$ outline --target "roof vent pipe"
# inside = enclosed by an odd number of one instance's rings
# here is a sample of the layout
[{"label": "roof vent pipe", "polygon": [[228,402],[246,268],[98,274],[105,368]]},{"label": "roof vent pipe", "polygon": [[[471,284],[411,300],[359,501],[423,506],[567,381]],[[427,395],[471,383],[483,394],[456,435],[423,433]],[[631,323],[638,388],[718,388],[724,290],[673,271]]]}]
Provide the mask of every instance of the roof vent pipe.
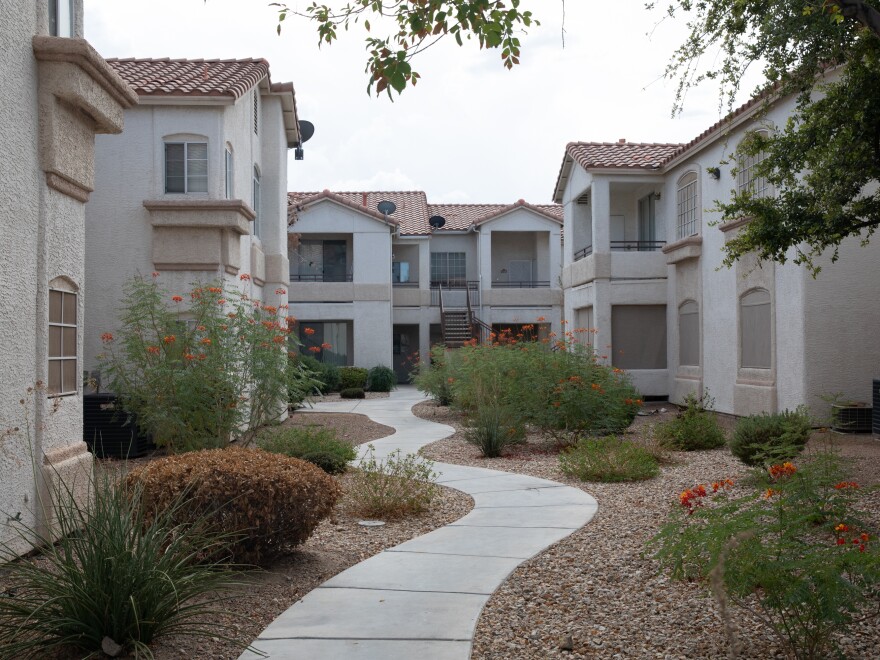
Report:
[{"label": "roof vent pipe", "polygon": [[362,204],[365,208],[367,206],[367,202],[368,194],[365,192],[363,192],[362,195]]},{"label": "roof vent pipe", "polygon": [[618,144],[626,144],[626,140],[625,138],[621,138],[618,140]]}]

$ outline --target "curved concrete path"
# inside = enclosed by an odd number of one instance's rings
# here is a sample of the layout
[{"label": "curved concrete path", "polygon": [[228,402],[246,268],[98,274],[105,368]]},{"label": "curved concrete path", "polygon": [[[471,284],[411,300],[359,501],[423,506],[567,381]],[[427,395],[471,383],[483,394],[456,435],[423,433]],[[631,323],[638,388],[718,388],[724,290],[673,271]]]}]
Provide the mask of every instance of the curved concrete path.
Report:
[{"label": "curved concrete path", "polygon": [[[382,552],[342,572],[307,594],[269,625],[252,644],[273,659],[345,660],[465,660],[469,657],[477,619],[488,598],[517,566],[586,524],[597,511],[597,502],[583,491],[547,480],[487,469],[435,463],[439,483],[472,495],[476,508],[456,522]],[[372,442],[380,458],[399,448],[406,454],[455,432],[451,427],[416,418],[409,409],[425,397],[410,385],[392,392],[390,398],[317,404],[314,412],[344,412],[365,414],[374,421],[397,429],[394,435]],[[248,650],[239,660],[252,660],[260,656]]]}]

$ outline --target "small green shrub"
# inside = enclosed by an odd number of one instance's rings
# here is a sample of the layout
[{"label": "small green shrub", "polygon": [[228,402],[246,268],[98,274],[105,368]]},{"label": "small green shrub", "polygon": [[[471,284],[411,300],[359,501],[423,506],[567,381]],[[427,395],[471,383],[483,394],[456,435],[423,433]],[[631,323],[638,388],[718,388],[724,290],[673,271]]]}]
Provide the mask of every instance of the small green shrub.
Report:
[{"label": "small green shrub", "polygon": [[657,439],[663,447],[679,451],[689,451],[713,449],[723,446],[726,441],[724,432],[718,423],[712,411],[714,400],[706,391],[700,398],[690,393],[685,400],[685,409],[679,413],[676,418],[658,425],[655,430]]},{"label": "small green shrub", "polygon": [[342,367],[339,369],[340,375],[340,382],[339,386],[341,390],[356,388],[365,389],[367,384],[368,370],[364,368],[356,367]]},{"label": "small green shrub", "polygon": [[466,441],[477,446],[485,457],[492,458],[501,456],[504,449],[511,445],[523,443],[525,435],[525,428],[519,423],[519,417],[503,407],[486,405],[480,407],[467,418],[467,426],[464,431]]},{"label": "small green shrub", "polygon": [[355,472],[353,482],[347,493],[352,509],[360,515],[375,518],[392,518],[421,513],[427,508],[440,491],[435,482],[437,475],[433,470],[433,462],[414,454],[402,455],[401,450],[397,450],[383,460],[375,459],[375,446],[369,444],[367,454],[360,460],[359,469]]},{"label": "small green shrub", "polygon": [[365,393],[363,389],[358,387],[354,387],[352,388],[348,388],[341,390],[340,394],[341,398],[348,399],[365,399]]},{"label": "small green shrub", "polygon": [[[77,657],[101,657],[107,638],[120,647],[120,654],[132,653],[137,657],[152,657],[147,645],[160,637],[177,634],[199,637],[222,635],[225,627],[216,617],[217,591],[233,586],[234,579],[229,567],[206,558],[223,556],[230,538],[222,532],[212,532],[204,518],[193,517],[187,526],[178,526],[178,517],[184,507],[185,491],[169,498],[164,507],[148,518],[138,504],[140,491],[123,489],[106,474],[93,478],[91,502],[78,505],[69,491],[55,493],[53,508],[58,540],[44,536],[38,530],[18,528],[14,531],[41,548],[40,561],[15,560],[2,566],[5,592],[0,592],[0,658],[55,658],[55,649],[74,648],[80,651]],[[0,544],[0,561],[8,561],[16,557],[9,547]]]},{"label": "small green shrub", "polygon": [[874,533],[864,522],[870,509],[858,504],[864,490],[850,480],[836,455],[820,453],[799,465],[788,463],[753,469],[752,478],[743,482],[748,490],[741,494],[727,490],[728,481],[699,485],[681,493],[668,521],[648,545],[654,556],[675,579],[691,581],[698,580],[711,587],[717,599],[729,605],[762,613],[758,620],[778,637],[787,657],[802,659],[844,657],[833,641],[846,636],[847,629],[880,606],[880,547]]},{"label": "small green shrub", "polygon": [[315,380],[320,381],[314,386],[321,394],[325,394],[338,391],[340,387],[340,370],[336,365],[323,363],[310,356],[300,355],[299,358],[304,367],[312,373]]},{"label": "small green shrub", "polygon": [[397,382],[397,377],[393,370],[384,366],[376,366],[369,370],[367,381],[369,391],[374,392],[390,392],[395,386]]},{"label": "small green shrub", "polygon": [[800,405],[796,410],[773,414],[754,415],[740,419],[737,423],[730,441],[730,449],[733,454],[747,465],[751,466],[779,462],[796,457],[803,449],[811,434],[811,419],[806,407]]},{"label": "small green shrub", "polygon": [[597,438],[584,437],[560,455],[560,468],[565,474],[576,477],[583,481],[616,482],[634,481],[650,479],[659,473],[658,462],[649,452],[635,443],[612,436],[605,436]]},{"label": "small green shrub", "polygon": [[278,430],[265,431],[256,441],[260,448],[270,452],[304,460],[316,465],[329,474],[339,474],[345,472],[349,462],[355,459],[357,454],[353,446],[347,442],[339,440],[334,430],[317,426],[293,426]]},{"label": "small green shrub", "polygon": [[133,470],[126,478],[127,485],[141,489],[141,502],[148,520],[156,518],[182,494],[186,492],[186,506],[177,507],[173,522],[187,526],[194,520],[209,518],[213,531],[239,535],[229,547],[230,560],[239,563],[265,565],[307,539],[320,521],[330,514],[340,494],[340,486],[321,469],[306,461],[270,453],[260,449],[231,447],[221,450],[209,450],[161,458]]},{"label": "small green shrub", "polygon": [[429,360],[420,360],[412,373],[412,379],[417,388],[428,395],[439,405],[448,406],[452,403],[453,397],[452,385],[455,380],[452,376],[453,358],[446,350],[445,346],[441,344],[432,346]]}]

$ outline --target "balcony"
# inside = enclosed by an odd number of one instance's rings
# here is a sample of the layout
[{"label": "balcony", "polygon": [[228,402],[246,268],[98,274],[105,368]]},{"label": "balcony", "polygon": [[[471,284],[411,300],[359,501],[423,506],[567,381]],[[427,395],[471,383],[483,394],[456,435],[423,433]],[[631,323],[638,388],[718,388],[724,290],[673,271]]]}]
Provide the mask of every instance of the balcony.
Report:
[{"label": "balcony", "polygon": [[478,281],[452,280],[432,281],[430,287],[430,306],[440,306],[441,294],[444,308],[459,308],[476,307],[480,305],[480,290]]},{"label": "balcony", "polygon": [[352,273],[310,273],[290,272],[290,282],[353,282],[353,277]]},{"label": "balcony", "polygon": [[491,288],[496,289],[525,289],[546,288],[550,288],[550,281],[545,281],[525,280],[523,281],[517,281],[495,282],[491,283]]},{"label": "balcony", "polygon": [[660,251],[666,245],[666,241],[648,240],[630,240],[616,241],[612,240],[610,243],[610,250],[613,252],[629,252],[633,251],[640,252],[651,252]]},{"label": "balcony", "polygon": [[573,259],[574,261],[578,261],[592,255],[594,246],[590,245],[585,247],[574,252]]}]

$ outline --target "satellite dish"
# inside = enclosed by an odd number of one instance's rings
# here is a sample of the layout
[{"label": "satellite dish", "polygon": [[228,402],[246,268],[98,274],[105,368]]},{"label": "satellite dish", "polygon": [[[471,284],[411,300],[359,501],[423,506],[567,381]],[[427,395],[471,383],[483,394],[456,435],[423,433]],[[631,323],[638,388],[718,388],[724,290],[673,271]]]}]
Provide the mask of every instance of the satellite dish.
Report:
[{"label": "satellite dish", "polygon": [[430,226],[436,229],[442,228],[445,224],[446,220],[443,216],[435,215],[430,218],[429,221]]},{"label": "satellite dish", "polygon": [[305,120],[301,120],[297,123],[299,124],[300,140],[301,144],[309,140],[313,135],[315,130],[314,125],[310,122]]},{"label": "satellite dish", "polygon": [[392,201],[383,200],[378,203],[377,208],[379,212],[386,216],[393,214],[396,210],[396,206]]}]

